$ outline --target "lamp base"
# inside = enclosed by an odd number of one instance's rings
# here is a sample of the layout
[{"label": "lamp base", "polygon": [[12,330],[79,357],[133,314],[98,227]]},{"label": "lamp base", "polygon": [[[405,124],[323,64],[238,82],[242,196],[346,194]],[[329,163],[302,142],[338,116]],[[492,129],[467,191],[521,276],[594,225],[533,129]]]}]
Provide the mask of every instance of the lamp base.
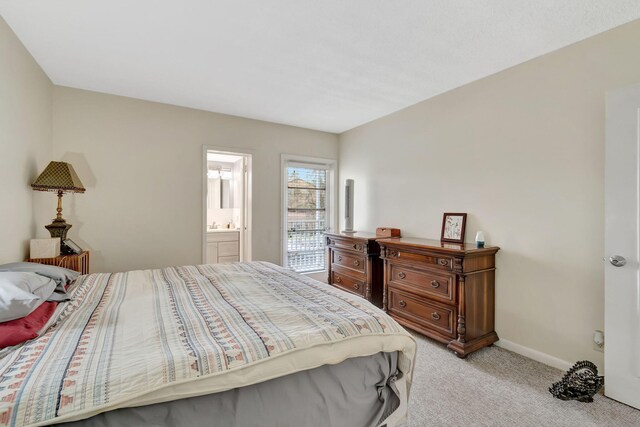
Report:
[{"label": "lamp base", "polygon": [[67,224],[64,219],[54,219],[51,224],[45,225],[45,228],[49,231],[52,238],[60,238],[61,242],[65,240],[68,231],[72,226],[71,224]]}]

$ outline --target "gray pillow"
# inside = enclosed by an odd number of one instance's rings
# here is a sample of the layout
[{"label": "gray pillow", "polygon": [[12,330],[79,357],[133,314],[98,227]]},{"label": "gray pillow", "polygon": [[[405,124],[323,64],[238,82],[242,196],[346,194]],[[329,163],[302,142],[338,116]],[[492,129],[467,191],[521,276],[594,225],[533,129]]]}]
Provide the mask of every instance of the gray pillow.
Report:
[{"label": "gray pillow", "polygon": [[49,300],[54,301],[66,301],[70,299],[65,291],[65,286],[75,280],[80,274],[76,271],[60,267],[36,263],[24,262],[16,262],[14,263],[0,265],[0,272],[4,271],[17,272],[32,272],[53,279],[58,285],[55,290],[55,294],[51,295]]},{"label": "gray pillow", "polygon": [[59,284],[66,285],[76,279],[80,275],[77,271],[55,266],[28,262],[17,262],[1,265],[0,266],[0,271],[27,272],[33,272],[50,278],[54,280]]},{"label": "gray pillow", "polygon": [[51,296],[57,285],[55,281],[50,278],[29,272],[0,272],[0,322],[4,322],[27,316]]}]

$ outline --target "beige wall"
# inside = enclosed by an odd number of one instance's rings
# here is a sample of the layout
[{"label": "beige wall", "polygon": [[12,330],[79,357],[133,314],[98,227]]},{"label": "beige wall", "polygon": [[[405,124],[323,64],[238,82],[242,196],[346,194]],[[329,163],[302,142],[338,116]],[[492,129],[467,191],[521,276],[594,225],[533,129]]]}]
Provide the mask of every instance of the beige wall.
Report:
[{"label": "beige wall", "polygon": [[336,159],[338,151],[336,135],[162,104],[61,87],[54,87],[54,152],[56,157],[72,163],[87,189],[86,193],[67,197],[66,204],[67,220],[73,224],[69,237],[81,245],[92,250],[92,271],[116,271],[201,263],[202,208],[202,146],[207,145],[250,151],[253,155],[253,259],[280,262],[280,196],[281,190],[280,154],[289,153]]},{"label": "beige wall", "polygon": [[466,241],[473,241],[477,230],[484,230],[489,243],[502,248],[498,255],[496,326],[500,338],[565,361],[591,359],[602,365],[603,354],[592,350],[592,331],[603,328],[603,272],[604,192],[603,188],[605,105],[605,91],[640,81],[640,21],[627,25],[449,92],[340,135],[340,180],[355,178],[355,229],[372,231],[377,226],[400,227],[406,236],[439,238],[443,212],[469,212]]},{"label": "beige wall", "polygon": [[43,210],[50,195],[32,191],[29,185],[51,160],[52,150],[52,85],[50,81],[2,18],[0,16],[0,197],[2,201],[2,211],[0,222],[0,263],[22,260],[28,253],[28,241],[34,236],[37,227],[42,227],[55,212],[55,196],[51,201],[51,208],[48,216]]}]

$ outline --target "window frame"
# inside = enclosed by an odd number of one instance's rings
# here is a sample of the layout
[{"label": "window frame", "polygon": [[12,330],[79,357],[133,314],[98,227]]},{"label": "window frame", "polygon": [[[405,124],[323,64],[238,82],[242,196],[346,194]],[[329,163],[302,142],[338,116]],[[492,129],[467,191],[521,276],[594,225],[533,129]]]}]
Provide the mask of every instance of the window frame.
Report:
[{"label": "window frame", "polygon": [[[337,160],[335,159],[305,156],[286,154],[281,154],[281,231],[280,235],[281,243],[281,265],[288,268],[288,252],[287,248],[288,220],[288,190],[287,169],[290,167],[296,167],[322,169],[327,171],[327,182],[326,197],[325,201],[327,214],[327,227],[329,230],[334,229],[337,223],[337,199],[338,193],[336,184],[337,182]],[[326,264],[324,269],[304,272],[300,274],[315,274],[328,271]]]}]

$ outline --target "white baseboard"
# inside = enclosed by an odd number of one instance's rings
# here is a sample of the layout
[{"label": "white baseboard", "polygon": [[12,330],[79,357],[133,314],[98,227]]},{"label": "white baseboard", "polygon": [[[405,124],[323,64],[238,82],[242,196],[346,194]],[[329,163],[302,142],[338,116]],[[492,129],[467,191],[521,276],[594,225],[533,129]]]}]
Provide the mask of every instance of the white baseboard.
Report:
[{"label": "white baseboard", "polygon": [[500,339],[495,345],[514,352],[531,359],[542,363],[565,371],[571,368],[573,364],[569,362],[550,355],[504,339]]}]

